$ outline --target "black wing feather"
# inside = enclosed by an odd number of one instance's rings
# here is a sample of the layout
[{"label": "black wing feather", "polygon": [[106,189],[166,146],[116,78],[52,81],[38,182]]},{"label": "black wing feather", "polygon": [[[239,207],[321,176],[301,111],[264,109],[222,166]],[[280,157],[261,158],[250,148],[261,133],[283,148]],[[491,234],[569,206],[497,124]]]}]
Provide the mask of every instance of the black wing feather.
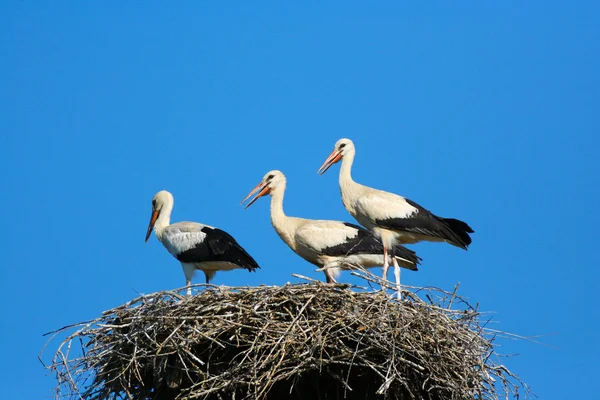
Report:
[{"label": "black wing feather", "polygon": [[[383,245],[380,239],[371,232],[360,226],[351,223],[343,222],[347,226],[356,229],[358,232],[354,238],[348,239],[343,243],[322,249],[320,253],[330,256],[345,256],[359,254],[383,254]],[[418,270],[416,266],[420,263],[421,258],[417,256],[415,252],[403,246],[399,245],[393,249],[396,256],[406,259],[414,264],[414,270]]]},{"label": "black wing feather", "polygon": [[438,238],[446,240],[455,245],[464,249],[471,243],[471,238],[468,234],[474,232],[470,226],[464,222],[456,219],[442,218],[435,215],[418,204],[408,199],[404,199],[412,206],[419,210],[408,218],[395,218],[376,220],[375,223],[381,227],[399,231],[405,231]]},{"label": "black wing feather", "polygon": [[417,265],[419,265],[422,260],[422,258],[417,255],[414,251],[407,248],[401,245],[396,245],[393,250],[393,255],[405,259],[414,264],[414,268],[410,268],[409,266],[405,265],[406,268],[416,271],[418,270]]},{"label": "black wing feather", "polygon": [[343,243],[325,248],[320,251],[323,254],[329,256],[339,256],[359,254],[383,254],[383,246],[380,240],[373,235],[372,233],[357,225],[344,222],[344,225],[355,229],[358,231],[357,235],[353,238],[348,239]]},{"label": "black wing feather", "polygon": [[204,241],[197,244],[195,248],[190,249],[177,255],[178,261],[192,263],[216,261],[226,262],[230,262],[250,271],[260,268],[256,261],[241,247],[233,237],[226,232],[217,228],[204,227],[200,230],[206,234]]}]

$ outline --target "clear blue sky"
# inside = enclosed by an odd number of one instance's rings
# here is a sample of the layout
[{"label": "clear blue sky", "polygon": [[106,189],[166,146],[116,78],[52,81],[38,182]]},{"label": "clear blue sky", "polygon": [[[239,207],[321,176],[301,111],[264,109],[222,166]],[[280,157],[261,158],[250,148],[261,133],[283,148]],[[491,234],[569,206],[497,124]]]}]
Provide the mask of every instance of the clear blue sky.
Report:
[{"label": "clear blue sky", "polygon": [[[403,283],[451,288],[460,281],[460,293],[495,315],[492,327],[523,335],[554,334],[542,340],[553,347],[524,342],[502,341],[501,353],[520,355],[505,361],[543,399],[589,398],[589,383],[600,376],[597,345],[599,276],[598,227],[600,120],[600,3],[593,1],[411,2],[383,1],[376,4],[350,1],[264,2],[96,2],[3,1],[0,7],[0,165],[2,169],[1,295],[3,299],[0,376],[0,398],[39,399],[50,396],[54,381],[36,360],[47,331],[89,318],[142,294],[184,285],[181,267],[153,236],[146,245],[143,240],[154,193],[164,188],[175,194],[174,220],[194,220],[217,226],[233,234],[263,267],[257,274],[240,271],[218,274],[214,283],[233,285],[284,284],[294,272],[321,279],[311,266],[293,254],[270,227],[267,199],[244,211],[239,202],[269,169],[280,169],[289,177],[285,211],[295,216],[352,221],[340,201],[336,166],[321,178],[315,173],[339,137],[350,137],[358,147],[353,176],[360,183],[402,194],[443,216],[464,219],[476,230],[468,253],[442,243],[411,246],[425,259],[419,273],[403,273]],[[353,281],[346,272],[341,280]]]}]

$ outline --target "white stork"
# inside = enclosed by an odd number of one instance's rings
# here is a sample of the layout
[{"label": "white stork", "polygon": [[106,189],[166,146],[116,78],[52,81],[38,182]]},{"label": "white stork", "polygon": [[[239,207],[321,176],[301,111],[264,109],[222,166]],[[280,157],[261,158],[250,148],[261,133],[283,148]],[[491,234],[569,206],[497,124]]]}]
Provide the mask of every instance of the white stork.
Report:
[{"label": "white stork", "polygon": [[[383,242],[385,255],[398,244],[409,244],[421,241],[443,241],[466,250],[471,241],[469,234],[474,232],[470,226],[464,222],[456,219],[438,217],[416,203],[404,197],[358,184],[351,178],[351,170],[355,154],[355,148],[353,142],[349,139],[344,138],[337,141],[332,152],[319,169],[318,173],[322,175],[334,164],[342,160],[339,177],[339,182],[343,204],[350,214],[361,224],[376,234]],[[400,268],[393,257],[396,285],[400,283]],[[384,268],[384,279],[388,266],[386,256]]]},{"label": "white stork", "polygon": [[[255,197],[244,207],[247,208],[259,198],[268,194],[272,195],[270,208],[271,222],[280,238],[296,253],[307,261],[322,268],[317,270],[324,272],[328,283],[336,282],[336,278],[340,270],[356,268],[357,265],[368,268],[383,265],[383,246],[380,240],[367,230],[359,226],[344,222],[328,220],[313,220],[287,216],[283,210],[283,201],[286,184],[286,178],[282,172],[275,170],[267,173],[262,180],[246,197],[242,204],[256,193]],[[416,253],[402,246],[395,246],[393,250],[395,255],[394,262],[407,269],[416,270],[420,260]]]},{"label": "white stork", "polygon": [[187,294],[191,295],[190,284],[196,269],[204,272],[207,284],[213,278],[217,271],[226,271],[241,268],[253,271],[260,267],[252,257],[237,243],[235,239],[223,230],[195,222],[181,222],[170,224],[170,216],[175,202],[170,192],[162,190],[155,195],[152,201],[152,213],[145,239],[147,243],[153,229],[157,237],[165,247],[182,265],[186,280]]}]

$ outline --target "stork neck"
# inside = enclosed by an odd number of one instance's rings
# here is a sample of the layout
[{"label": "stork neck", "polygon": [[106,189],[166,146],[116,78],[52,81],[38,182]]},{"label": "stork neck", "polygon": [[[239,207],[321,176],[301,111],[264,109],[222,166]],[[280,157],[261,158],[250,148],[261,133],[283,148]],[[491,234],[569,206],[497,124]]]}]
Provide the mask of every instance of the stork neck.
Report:
[{"label": "stork neck", "polygon": [[162,208],[154,226],[154,230],[157,237],[161,240],[164,232],[166,228],[170,225],[170,218],[172,210],[173,204],[165,204]]},{"label": "stork neck", "polygon": [[354,183],[351,175],[351,171],[354,158],[355,155],[354,150],[345,155],[342,160],[341,165],[339,176],[339,181],[341,186],[345,186],[346,184],[350,184]]},{"label": "stork neck", "polygon": [[294,232],[297,224],[295,218],[286,215],[283,210],[283,200],[285,189],[285,184],[278,187],[271,192],[271,198],[270,215],[272,224],[277,233],[284,242],[293,249],[295,249],[295,242],[293,239]]},{"label": "stork neck", "polygon": [[273,226],[277,225],[284,221],[287,217],[283,210],[283,201],[285,189],[285,184],[283,184],[272,190],[271,195],[270,213],[271,219]]}]

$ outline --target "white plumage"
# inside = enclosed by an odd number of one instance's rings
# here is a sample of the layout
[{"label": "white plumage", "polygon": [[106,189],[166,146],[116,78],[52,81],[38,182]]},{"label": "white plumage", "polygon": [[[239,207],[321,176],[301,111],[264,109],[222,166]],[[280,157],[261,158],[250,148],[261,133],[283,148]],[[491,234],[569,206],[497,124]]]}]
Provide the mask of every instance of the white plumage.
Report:
[{"label": "white plumage", "polygon": [[[351,176],[351,169],[355,154],[355,148],[353,142],[349,139],[340,139],[335,145],[332,152],[319,169],[321,175],[337,162],[342,161],[339,177],[339,182],[342,200],[345,207],[358,222],[376,234],[382,240],[386,254],[399,244],[415,243],[423,240],[430,241],[444,241],[464,249],[472,242],[469,233],[474,232],[465,222],[455,219],[438,217],[416,203],[399,195],[371,188],[354,182]],[[400,282],[400,269],[394,259],[396,283],[399,288]],[[384,268],[384,275],[388,268],[386,256]]]},{"label": "white plumage", "polygon": [[[309,262],[320,267],[325,274],[327,282],[336,282],[336,278],[340,270],[355,268],[359,266],[367,268],[384,265],[383,246],[380,240],[368,231],[356,225],[339,221],[323,220],[314,220],[286,216],[283,210],[283,199],[286,186],[286,178],[282,172],[274,170],[266,174],[262,180],[246,197],[242,203],[256,193],[255,197],[247,204],[246,208],[253,204],[257,199],[267,194],[271,194],[271,223],[280,237],[293,251]],[[416,270],[420,259],[414,252],[401,246],[396,246],[395,250],[396,262],[406,268]]]},{"label": "white plumage", "polygon": [[156,235],[171,254],[176,257],[179,254],[196,247],[198,243],[203,243],[206,237],[206,233],[202,232],[202,229],[206,227],[211,229],[215,228],[203,224],[191,222],[179,222],[168,226],[161,230],[156,228],[155,224]]},{"label": "white plumage", "polygon": [[169,192],[162,190],[155,195],[152,202],[152,215],[147,231],[145,240],[147,241],[153,229],[157,237],[169,252],[181,263],[186,279],[187,293],[191,294],[190,284],[194,274],[197,269],[204,272],[207,284],[213,278],[217,271],[241,268],[253,271],[259,267],[255,260],[227,233],[217,228],[195,222],[181,222],[170,224],[170,217],[174,202],[173,196]]}]

